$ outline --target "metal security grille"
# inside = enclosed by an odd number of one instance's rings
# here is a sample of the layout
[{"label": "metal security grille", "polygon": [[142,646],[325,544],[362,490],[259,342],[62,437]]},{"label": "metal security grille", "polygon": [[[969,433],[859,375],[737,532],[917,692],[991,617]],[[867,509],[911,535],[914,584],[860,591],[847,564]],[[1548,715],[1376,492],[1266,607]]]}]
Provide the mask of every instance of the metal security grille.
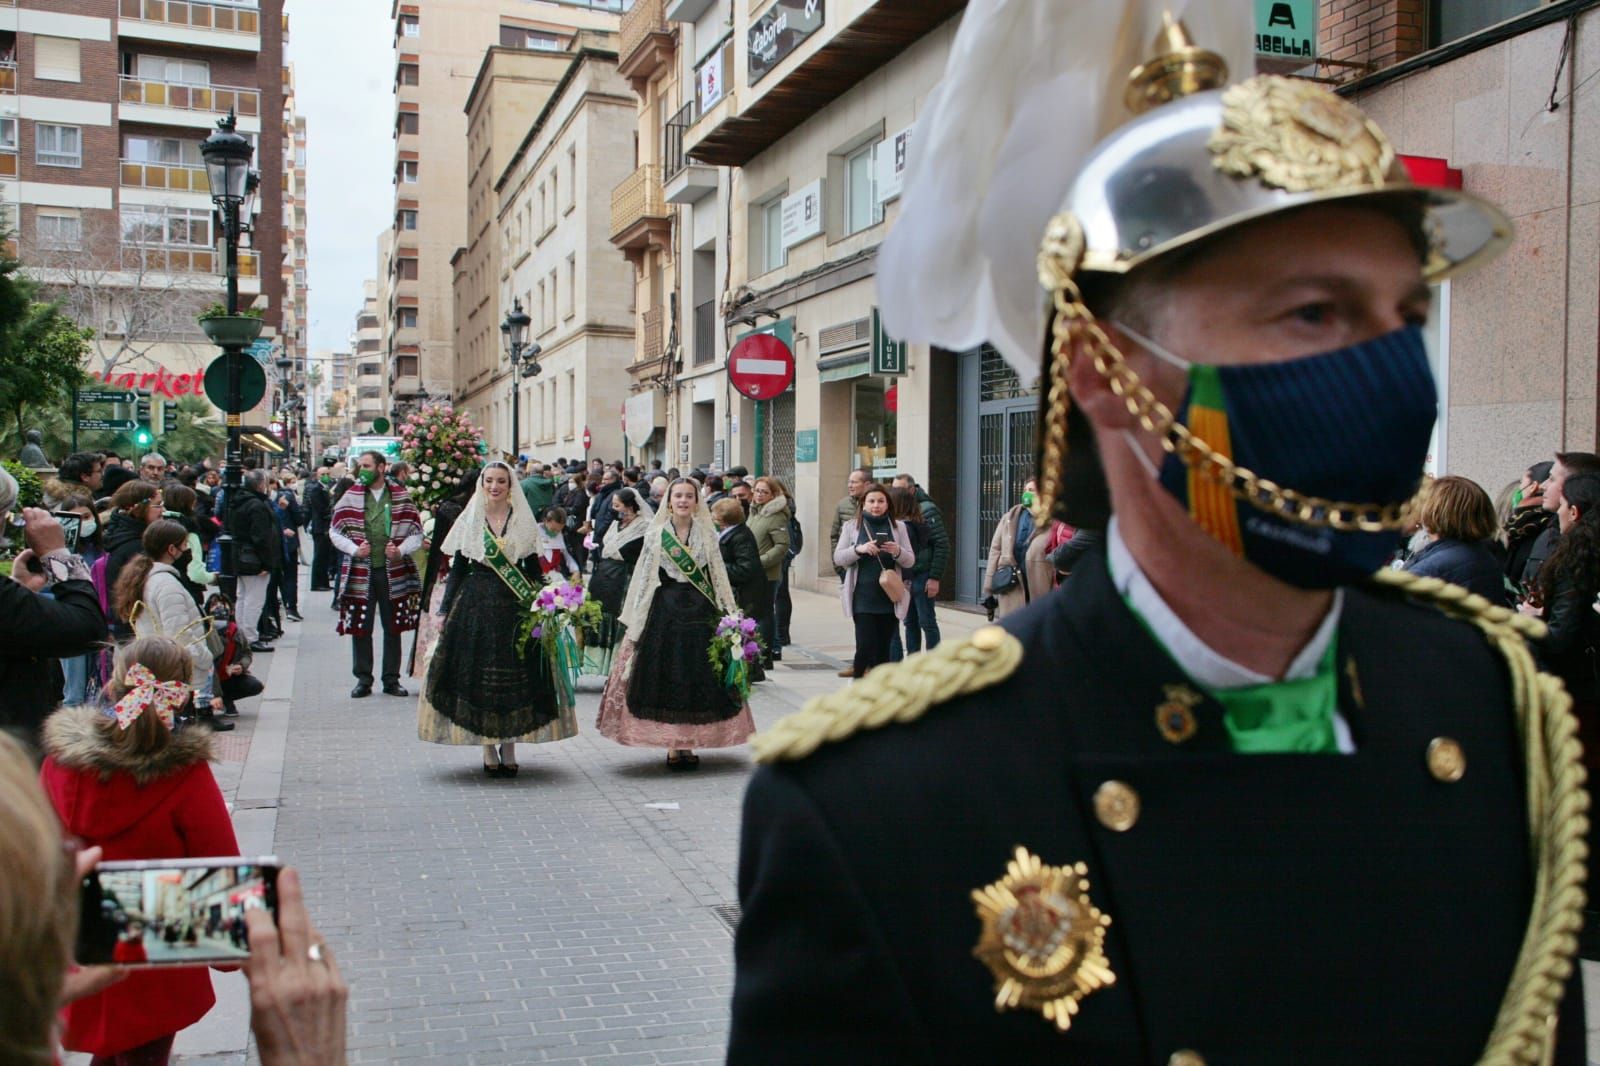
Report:
[{"label": "metal security grille", "polygon": [[765,446],[765,464],[768,472],[781,479],[793,492],[795,468],[795,393],[792,388],[770,402],[767,421],[767,440]]},{"label": "metal security grille", "polygon": [[986,345],[982,348],[980,374],[980,402],[1016,399],[1033,394],[1034,390],[1025,388],[1017,374],[993,347]]},{"label": "metal security grille", "polygon": [[976,560],[979,592],[994,531],[1007,510],[1021,501],[1022,487],[1035,470],[1037,408],[1036,389],[1026,387],[995,349],[985,345],[980,356],[978,500],[978,538]]}]

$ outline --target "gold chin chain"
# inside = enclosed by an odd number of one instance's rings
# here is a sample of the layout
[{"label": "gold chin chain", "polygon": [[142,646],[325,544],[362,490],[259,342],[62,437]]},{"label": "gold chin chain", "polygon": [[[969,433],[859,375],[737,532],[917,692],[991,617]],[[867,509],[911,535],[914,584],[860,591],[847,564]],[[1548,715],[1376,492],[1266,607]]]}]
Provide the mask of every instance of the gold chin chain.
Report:
[{"label": "gold chin chain", "polygon": [[1059,479],[1066,448],[1067,372],[1075,335],[1087,336],[1096,369],[1144,429],[1160,438],[1163,449],[1229,489],[1232,495],[1268,513],[1297,524],[1343,532],[1373,533],[1406,530],[1414,520],[1427,481],[1421,481],[1416,492],[1404,503],[1381,505],[1336,501],[1299,493],[1258,475],[1221,454],[1183,425],[1141,380],[1083,302],[1080,290],[1047,241],[1041,256],[1041,275],[1053,293],[1052,361],[1049,397],[1051,413],[1046,429],[1042,488],[1050,499],[1040,501],[1047,506],[1059,498]]}]

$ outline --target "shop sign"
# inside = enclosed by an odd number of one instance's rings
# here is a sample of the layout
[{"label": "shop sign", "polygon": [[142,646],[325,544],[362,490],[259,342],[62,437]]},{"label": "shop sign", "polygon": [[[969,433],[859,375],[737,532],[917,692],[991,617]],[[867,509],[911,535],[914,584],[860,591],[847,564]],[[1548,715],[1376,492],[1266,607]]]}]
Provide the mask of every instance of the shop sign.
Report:
[{"label": "shop sign", "polygon": [[877,173],[876,178],[878,202],[887,203],[899,197],[902,191],[912,128],[907,127],[878,145],[876,152]]},{"label": "shop sign", "polygon": [[1315,43],[1317,24],[1317,0],[1255,0],[1255,52],[1260,55],[1311,60],[1316,57]]},{"label": "shop sign", "polygon": [[881,376],[899,376],[907,373],[906,342],[892,339],[884,331],[878,309],[874,307],[872,314],[871,374]]},{"label": "shop sign", "polygon": [[719,46],[712,54],[705,59],[697,74],[698,86],[698,108],[701,115],[705,114],[722,98],[726,91],[723,58],[726,50]]},{"label": "shop sign", "polygon": [[823,225],[822,198],[822,179],[817,179],[782,200],[780,237],[783,247],[787,249],[821,234]]},{"label": "shop sign", "polygon": [[747,35],[748,81],[752,87],[822,26],[824,21],[824,0],[777,0],[752,23]]},{"label": "shop sign", "polygon": [[136,390],[173,399],[190,395],[204,395],[204,370],[182,373],[173,372],[163,366],[152,372],[105,372],[99,378],[107,384],[121,390]]},{"label": "shop sign", "polygon": [[795,462],[814,463],[818,461],[818,430],[814,429],[796,430],[795,439]]}]

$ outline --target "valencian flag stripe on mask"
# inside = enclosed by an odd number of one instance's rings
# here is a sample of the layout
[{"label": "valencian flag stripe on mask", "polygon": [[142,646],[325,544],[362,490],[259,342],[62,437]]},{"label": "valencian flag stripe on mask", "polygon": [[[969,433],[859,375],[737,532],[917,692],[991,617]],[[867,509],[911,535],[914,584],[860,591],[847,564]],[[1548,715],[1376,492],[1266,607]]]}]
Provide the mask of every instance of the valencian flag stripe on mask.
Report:
[{"label": "valencian flag stripe on mask", "polygon": [[[1229,487],[1206,468],[1191,466],[1188,471],[1188,505],[1191,518],[1210,535],[1237,556],[1242,556],[1243,550],[1236,504]],[[1216,367],[1197,364],[1191,368],[1191,380],[1186,422],[1190,430],[1223,456],[1232,460],[1233,454],[1224,396]]]}]

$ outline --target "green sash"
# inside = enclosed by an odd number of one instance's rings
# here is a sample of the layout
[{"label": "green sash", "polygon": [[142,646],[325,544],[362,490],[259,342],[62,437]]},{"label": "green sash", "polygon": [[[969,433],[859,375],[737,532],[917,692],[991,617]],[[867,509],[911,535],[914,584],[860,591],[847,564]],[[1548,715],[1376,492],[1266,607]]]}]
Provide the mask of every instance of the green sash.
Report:
[{"label": "green sash", "polygon": [[722,609],[710,579],[698,566],[685,546],[678,540],[669,524],[662,529],[661,541],[663,550],[667,557],[688,582],[711,602],[713,606]]},{"label": "green sash", "polygon": [[525,607],[531,604],[536,594],[533,586],[522,571],[506,557],[500,543],[486,527],[482,533],[485,551],[484,563],[494,571]]}]

